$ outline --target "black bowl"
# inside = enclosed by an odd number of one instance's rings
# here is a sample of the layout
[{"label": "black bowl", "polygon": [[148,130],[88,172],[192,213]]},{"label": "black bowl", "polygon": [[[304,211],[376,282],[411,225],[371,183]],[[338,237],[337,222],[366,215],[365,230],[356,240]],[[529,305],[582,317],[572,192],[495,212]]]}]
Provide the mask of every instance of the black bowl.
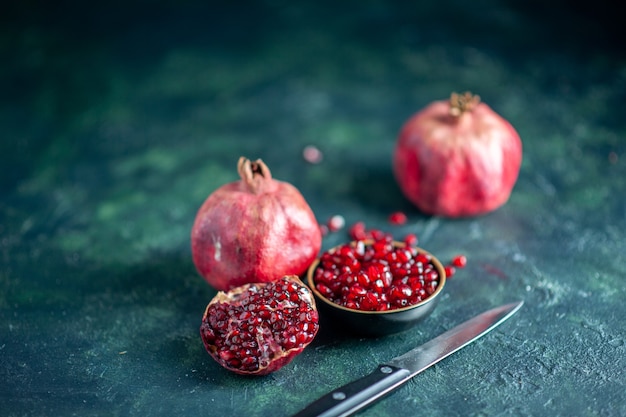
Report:
[{"label": "black bowl", "polygon": [[[418,252],[422,253],[430,257],[431,262],[439,274],[439,284],[433,293],[427,298],[417,303],[405,307],[382,311],[365,311],[348,308],[335,303],[322,295],[317,289],[313,280],[313,274],[321,260],[317,259],[312,263],[307,272],[307,284],[318,301],[317,305],[322,318],[328,318],[330,323],[341,330],[363,336],[375,337],[388,335],[405,331],[413,327],[431,314],[439,302],[446,282],[446,272],[440,261],[429,252],[421,248],[416,248]],[[401,247],[405,245],[401,242],[393,242],[394,246]],[[329,249],[330,253],[337,247]],[[371,240],[364,243],[370,244]]]},{"label": "black bowl", "polygon": [[[307,272],[307,283],[318,301],[317,305],[322,319],[327,318],[330,323],[341,330],[363,336],[374,337],[384,336],[408,330],[422,321],[432,313],[439,301],[446,281],[445,269],[439,260],[429,252],[421,248],[416,248],[418,252],[428,255],[439,275],[439,283],[436,289],[430,296],[415,304],[400,308],[383,311],[365,311],[348,308],[335,303],[322,295],[316,288],[313,277],[320,260],[316,259],[309,268]],[[403,242],[393,242],[395,246],[405,246]],[[371,244],[371,241],[366,241],[365,244]],[[329,252],[334,250],[337,248],[330,248]]]}]

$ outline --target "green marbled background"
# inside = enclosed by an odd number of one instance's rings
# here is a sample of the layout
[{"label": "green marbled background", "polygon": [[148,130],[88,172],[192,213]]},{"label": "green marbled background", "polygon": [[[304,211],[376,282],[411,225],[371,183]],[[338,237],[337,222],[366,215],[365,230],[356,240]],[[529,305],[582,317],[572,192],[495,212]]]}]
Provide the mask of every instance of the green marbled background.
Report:
[{"label": "green marbled background", "polygon": [[[420,375],[396,393],[364,412],[363,416],[625,416],[625,356],[626,125],[623,106],[626,95],[626,57],[620,19],[604,2],[589,4],[483,0],[427,3],[373,0],[330,2],[268,0],[225,4],[186,0],[182,1],[41,2],[28,0],[7,7],[0,17],[0,411],[3,416],[288,416],[330,389],[371,371],[375,365],[407,350],[488,307],[519,299],[527,301],[522,310],[501,328]],[[448,285],[444,298],[431,318],[414,330],[381,339],[360,339],[322,330],[315,342],[287,367],[265,378],[245,378],[225,372],[205,352],[197,332],[204,307],[214,293],[196,273],[190,257],[189,234],[196,210],[211,191],[236,177],[235,164],[239,155],[264,159],[275,176],[300,188],[321,221],[338,212],[348,220],[389,229],[385,219],[392,210],[404,210],[410,224],[389,231],[418,233],[421,245],[444,260],[465,252],[470,262]],[[508,205],[483,217],[455,220],[424,216],[406,202],[393,181],[390,160],[395,138],[404,120],[429,102],[466,89],[477,93],[517,128],[525,144],[521,175]],[[313,143],[325,153],[322,165],[303,164],[301,149]],[[324,249],[346,240],[339,232],[324,239]]]}]

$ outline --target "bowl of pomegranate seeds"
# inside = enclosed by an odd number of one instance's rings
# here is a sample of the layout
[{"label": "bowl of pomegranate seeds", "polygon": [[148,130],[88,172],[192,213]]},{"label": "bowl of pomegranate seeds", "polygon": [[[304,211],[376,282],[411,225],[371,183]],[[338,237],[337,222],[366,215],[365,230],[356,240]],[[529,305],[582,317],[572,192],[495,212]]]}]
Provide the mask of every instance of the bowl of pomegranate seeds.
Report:
[{"label": "bowl of pomegranate seeds", "polygon": [[307,273],[307,282],[319,302],[319,308],[347,329],[361,335],[372,336],[382,336],[407,330],[431,314],[438,302],[446,281],[446,273],[444,267],[438,259],[430,253],[418,247],[395,241],[389,235],[375,240],[357,240],[334,247],[323,253],[310,267]]}]

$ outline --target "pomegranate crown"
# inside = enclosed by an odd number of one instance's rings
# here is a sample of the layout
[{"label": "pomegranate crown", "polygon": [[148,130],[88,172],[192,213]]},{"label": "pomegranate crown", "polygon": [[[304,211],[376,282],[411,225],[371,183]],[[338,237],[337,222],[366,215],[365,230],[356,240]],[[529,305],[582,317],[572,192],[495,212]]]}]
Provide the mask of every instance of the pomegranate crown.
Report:
[{"label": "pomegranate crown", "polygon": [[271,172],[265,163],[260,159],[253,161],[245,157],[241,156],[238,161],[237,169],[243,185],[245,189],[252,193],[257,194],[268,191],[273,184]]},{"label": "pomegranate crown", "polygon": [[450,115],[456,117],[457,117],[466,112],[472,111],[480,102],[480,96],[467,92],[460,94],[453,92],[450,98]]}]

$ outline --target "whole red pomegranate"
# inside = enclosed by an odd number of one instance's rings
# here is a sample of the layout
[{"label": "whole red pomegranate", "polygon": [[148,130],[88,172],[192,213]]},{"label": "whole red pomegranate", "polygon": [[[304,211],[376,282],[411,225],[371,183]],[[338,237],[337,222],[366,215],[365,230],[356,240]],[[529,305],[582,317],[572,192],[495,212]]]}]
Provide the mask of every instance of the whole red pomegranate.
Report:
[{"label": "whole red pomegranate", "polygon": [[191,235],[192,258],[198,271],[215,289],[225,290],[252,282],[269,282],[287,275],[302,275],[318,254],[322,239],[320,229],[313,212],[300,192],[291,184],[273,179],[267,166],[260,160],[254,161],[241,157],[238,162],[238,171],[241,179],[221,186],[207,198],[197,213]]},{"label": "whole red pomegranate", "polygon": [[264,375],[275,371],[287,364],[313,340],[319,328],[319,318],[312,292],[295,276],[286,276],[275,282],[247,284],[233,289],[228,292],[218,292],[208,305],[203,316],[200,331],[205,348],[218,363],[227,369],[239,374]]},{"label": "whole red pomegranate", "polygon": [[410,118],[402,128],[396,145],[393,162],[394,175],[404,195],[422,211],[429,214],[456,217],[480,215],[495,210],[507,201],[517,179],[522,159],[522,145],[519,135],[510,123],[496,113],[486,104],[480,102],[479,96],[468,93],[461,95],[453,93],[450,100],[433,102]]}]

